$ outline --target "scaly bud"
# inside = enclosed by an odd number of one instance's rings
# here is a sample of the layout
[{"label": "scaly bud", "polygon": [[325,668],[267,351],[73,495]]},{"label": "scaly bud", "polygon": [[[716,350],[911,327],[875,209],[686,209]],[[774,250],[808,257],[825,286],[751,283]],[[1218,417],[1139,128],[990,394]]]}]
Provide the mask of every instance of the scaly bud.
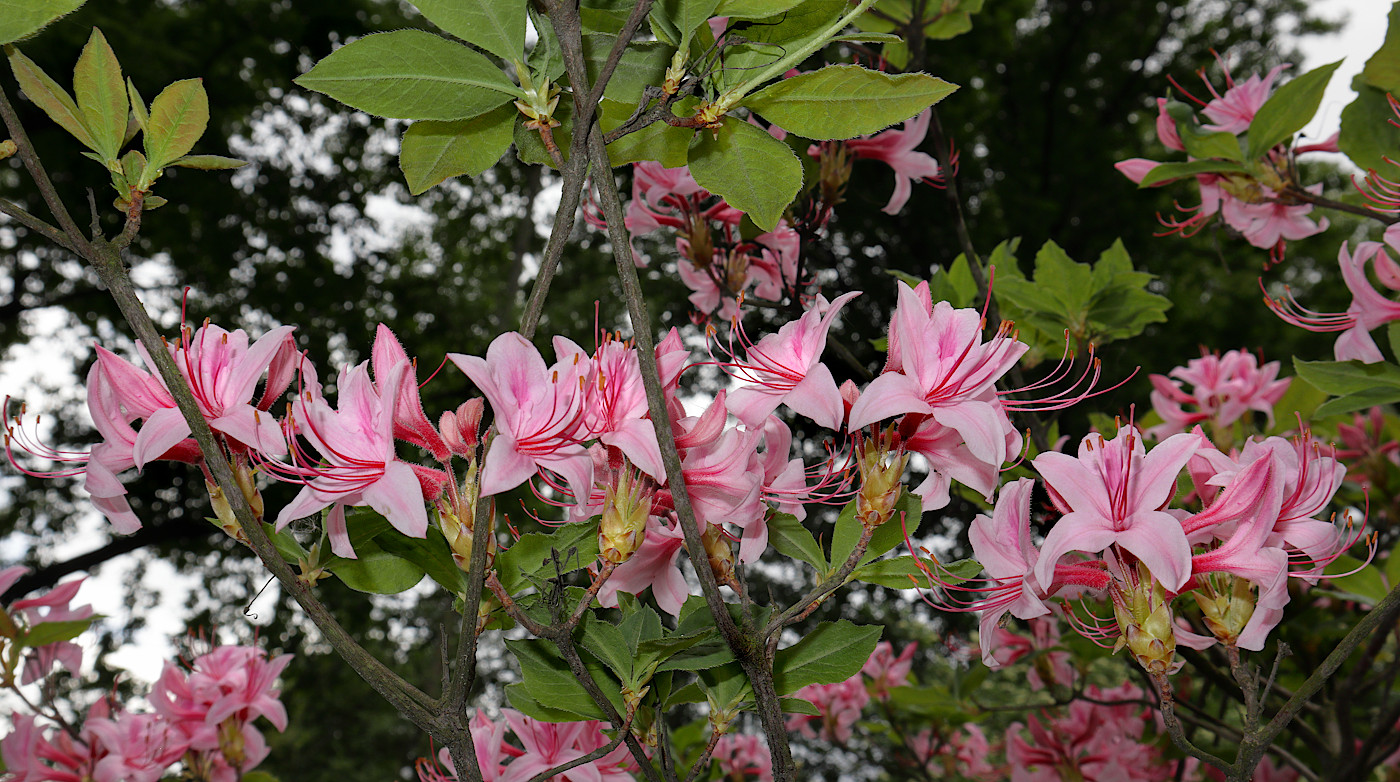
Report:
[{"label": "scaly bud", "polygon": [[640,545],[645,535],[646,522],[652,507],[652,492],[649,479],[631,469],[625,462],[621,469],[615,472],[616,479],[605,488],[605,501],[598,534],[600,553],[605,560],[614,564],[621,564],[627,561]]},{"label": "scaly bud", "polygon": [[233,510],[221,487],[212,481],[206,480],[206,487],[209,493],[211,505],[215,513],[215,518],[209,520],[238,542],[248,546],[249,542],[238,523]]},{"label": "scaly bud", "polygon": [[856,498],[856,517],[866,530],[873,530],[890,520],[903,487],[902,476],[908,461],[908,455],[904,452],[898,435],[892,425],[889,429],[879,432],[872,438],[861,438],[856,447],[858,468],[861,479],[861,486]]},{"label": "scaly bud", "polygon": [[256,521],[260,523],[263,521],[265,508],[262,496],[256,485],[255,476],[256,471],[250,467],[244,459],[240,458],[235,460],[233,467],[235,480],[249,505]]},{"label": "scaly bud", "polygon": [[1137,567],[1137,583],[1130,585],[1115,584],[1109,590],[1121,636],[1115,646],[1114,652],[1126,646],[1138,662],[1150,675],[1164,675],[1173,673],[1179,666],[1174,659],[1175,647],[1175,627],[1164,587],[1139,563]]},{"label": "scaly bud", "polygon": [[702,541],[712,570],[718,583],[729,585],[737,589],[737,580],[734,567],[735,557],[732,544],[720,526],[711,524],[707,528],[702,536]]},{"label": "scaly bud", "polygon": [[[449,544],[455,564],[464,572],[469,571],[471,562],[476,504],[478,499],[478,473],[476,461],[472,459],[463,475],[455,501],[450,498],[444,498],[434,503],[439,527]],[[487,563],[489,567],[494,557],[494,539],[488,545]]]},{"label": "scaly bud", "polygon": [[[1236,645],[1239,636],[1255,611],[1255,597],[1253,587],[1247,580],[1228,574],[1213,574],[1211,578],[1202,589],[1191,592],[1202,611],[1203,622],[1218,641],[1229,646]],[[1216,583],[1221,579],[1225,583]]]}]

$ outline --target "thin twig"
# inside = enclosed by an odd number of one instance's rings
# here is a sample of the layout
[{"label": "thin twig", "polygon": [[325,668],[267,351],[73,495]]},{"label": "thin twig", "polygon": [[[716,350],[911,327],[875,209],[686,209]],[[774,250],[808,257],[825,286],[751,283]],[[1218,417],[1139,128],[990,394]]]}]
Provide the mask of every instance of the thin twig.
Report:
[{"label": "thin twig", "polygon": [[15,203],[0,197],[0,212],[14,219],[22,225],[41,234],[52,242],[72,252],[78,252],[68,238],[62,231],[39,218],[29,213]]},{"label": "thin twig", "polygon": [[0,116],[17,147],[17,154],[39,188],[42,197],[75,251],[79,251],[86,246],[87,242],[65,206],[30,142],[26,133],[3,88],[0,88]]}]

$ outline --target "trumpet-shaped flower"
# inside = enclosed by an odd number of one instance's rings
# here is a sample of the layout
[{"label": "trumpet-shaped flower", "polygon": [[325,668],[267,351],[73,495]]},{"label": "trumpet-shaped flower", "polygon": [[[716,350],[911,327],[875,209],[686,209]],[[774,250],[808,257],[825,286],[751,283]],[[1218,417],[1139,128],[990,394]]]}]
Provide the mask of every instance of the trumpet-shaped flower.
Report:
[{"label": "trumpet-shaped flower", "polygon": [[1189,434],[1174,435],[1147,453],[1135,426],[1122,427],[1115,438],[1107,441],[1100,435],[1090,435],[1081,442],[1078,458],[1050,451],[1036,458],[1033,463],[1044,479],[1055,506],[1065,513],[1046,537],[1034,573],[1044,589],[1053,584],[1055,563],[1067,552],[1098,553],[1115,544],[1144,563],[1156,579],[1172,592],[1180,591],[1190,576],[1191,549],[1178,518],[1164,509],[1174,493],[1177,475],[1196,451],[1200,438]]},{"label": "trumpet-shaped flower", "polygon": [[848,150],[856,157],[883,161],[893,169],[895,176],[895,186],[889,201],[881,210],[887,214],[897,215],[911,197],[913,181],[936,181],[940,174],[940,168],[936,160],[926,153],[916,151],[925,139],[932,116],[932,109],[928,109],[910,120],[905,121],[900,129],[890,128],[868,137],[853,139],[844,142]]}]

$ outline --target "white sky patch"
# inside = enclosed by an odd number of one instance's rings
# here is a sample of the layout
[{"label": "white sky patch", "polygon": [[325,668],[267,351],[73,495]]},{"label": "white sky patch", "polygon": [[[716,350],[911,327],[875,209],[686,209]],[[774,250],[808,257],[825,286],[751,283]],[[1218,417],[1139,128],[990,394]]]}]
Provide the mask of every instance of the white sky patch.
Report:
[{"label": "white sky patch", "polygon": [[[1325,19],[1334,20],[1346,18],[1346,24],[1338,34],[1323,36],[1310,36],[1301,40],[1299,46],[1304,53],[1304,61],[1293,68],[1290,75],[1294,76],[1339,60],[1343,61],[1332,77],[1315,118],[1305,128],[1301,135],[1309,141],[1320,141],[1339,130],[1341,111],[1357,97],[1351,86],[1353,79],[1364,67],[1366,62],[1382,45],[1387,27],[1387,15],[1392,5],[1391,0],[1312,0],[1310,11]],[[1328,155],[1327,159],[1353,168],[1344,155]]]}]

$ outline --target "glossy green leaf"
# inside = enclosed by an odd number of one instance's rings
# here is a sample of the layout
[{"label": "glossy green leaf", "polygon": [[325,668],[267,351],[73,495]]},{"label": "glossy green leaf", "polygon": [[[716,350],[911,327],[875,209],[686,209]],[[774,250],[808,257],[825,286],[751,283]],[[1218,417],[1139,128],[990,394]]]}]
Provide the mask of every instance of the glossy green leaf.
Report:
[{"label": "glossy green leaf", "polygon": [[389,553],[371,543],[365,543],[356,547],[357,559],[335,558],[329,567],[332,573],[349,587],[357,591],[372,594],[397,594],[416,586],[424,576],[424,570],[407,560]]},{"label": "glossy green leaf", "polygon": [[499,579],[508,592],[513,593],[527,586],[526,574],[554,576],[554,564],[552,552],[557,551],[565,572],[571,572],[591,564],[598,556],[597,532],[599,523],[595,520],[588,522],[579,522],[562,525],[553,534],[531,533],[524,535],[496,558],[495,568]]},{"label": "glossy green leaf", "polygon": [[436,26],[458,38],[506,60],[520,60],[524,54],[528,0],[472,0],[465,2],[458,0],[412,0],[413,4]]},{"label": "glossy green leaf", "polygon": [[[522,677],[520,694],[528,695],[529,700],[542,705],[552,712],[572,714],[572,719],[604,719],[603,714],[583,687],[576,679],[551,643],[541,640],[507,640],[504,644],[520,666]],[[512,692],[511,703],[523,712],[538,715],[540,711],[527,708]],[[616,689],[616,684],[604,675],[598,683],[600,687]],[[550,719],[537,715],[536,719]],[[567,721],[556,718],[549,721]]]},{"label": "glossy green leaf", "polygon": [[1383,177],[1396,178],[1400,171],[1384,158],[1397,159],[1400,155],[1400,129],[1390,123],[1396,118],[1384,90],[1367,84],[1359,77],[1353,80],[1352,86],[1358,96],[1342,110],[1340,120],[1339,148],[1362,170],[1375,170]]},{"label": "glossy green leaf", "polygon": [[1328,82],[1341,61],[1319,67],[1299,76],[1279,87],[1257,112],[1247,131],[1248,153],[1249,159],[1258,159],[1276,145],[1287,140],[1306,125],[1317,112]]},{"label": "glossy green leaf", "polygon": [[188,153],[205,131],[209,118],[208,98],[200,79],[188,79],[175,82],[167,87],[152,101],[146,126],[144,141],[149,169],[161,169]]},{"label": "glossy green leaf", "polygon": [[[629,105],[634,111],[647,86],[659,86],[663,83],[666,70],[675,51],[673,46],[660,41],[631,43],[617,64],[604,91],[604,97]],[[610,53],[615,37],[603,35],[583,35],[583,48],[586,68],[590,84],[595,83]]]},{"label": "glossy green leaf", "polygon": [[400,150],[400,167],[404,174],[411,194],[418,195],[449,178],[460,176],[476,177],[496,164],[509,149],[518,112],[512,104],[507,105],[469,120],[443,121],[417,121],[405,131]]},{"label": "glossy green leaf", "polygon": [[808,563],[820,572],[826,570],[828,566],[824,552],[812,533],[794,515],[775,512],[770,514],[767,524],[769,536],[769,543],[779,554]]},{"label": "glossy green leaf", "polygon": [[762,19],[778,15],[800,4],[801,0],[721,0],[714,10],[713,15],[728,17],[732,20],[739,19]]},{"label": "glossy green leaf", "polygon": [[1222,131],[1218,132],[1208,132],[1195,127],[1193,119],[1190,123],[1184,122],[1178,123],[1178,134],[1187,153],[1194,158],[1203,159],[1220,159],[1239,162],[1243,159],[1239,137],[1232,133]]},{"label": "glossy green leaf", "polygon": [[1315,388],[1333,395],[1345,395],[1379,387],[1400,388],[1400,366],[1384,362],[1366,363],[1358,361],[1305,361],[1295,358],[1293,363],[1296,374]]},{"label": "glossy green leaf", "polygon": [[779,695],[788,695],[810,684],[831,684],[845,681],[858,673],[873,652],[884,628],[877,626],[858,626],[844,620],[835,623],[823,622],[792,646],[777,651],[774,661],[774,684]]},{"label": "glossy green leaf", "polygon": [[54,21],[72,12],[84,4],[85,0],[0,0],[0,44],[7,44],[28,37]]},{"label": "glossy green leaf", "polygon": [[1400,402],[1400,387],[1392,386],[1383,386],[1360,390],[1332,399],[1319,406],[1313,413],[1314,417],[1319,418],[1348,413],[1360,410],[1366,410],[1374,406]]},{"label": "glossy green leaf", "polygon": [[1382,91],[1400,95],[1400,4],[1393,4],[1388,14],[1388,25],[1386,34],[1382,45],[1367,61],[1359,76],[1365,83]]},{"label": "glossy green leaf", "polygon": [[31,648],[43,646],[54,643],[72,640],[88,629],[97,617],[93,616],[81,619],[62,621],[43,622],[34,626],[18,639],[18,646]]},{"label": "glossy green leaf", "polygon": [[1372,564],[1365,564],[1351,555],[1342,555],[1324,569],[1324,574],[1352,573],[1348,575],[1327,578],[1333,587],[1343,592],[1347,596],[1372,605],[1381,601],[1389,591],[1379,568]]},{"label": "glossy green leaf", "polygon": [[100,31],[94,28],[87,43],[84,47],[74,70],[74,93],[77,105],[97,146],[95,150],[107,161],[116,161],[125,137],[129,116],[128,97],[120,66],[112,50]]},{"label": "glossy green leaf", "polygon": [[1140,189],[1163,183],[1207,173],[1244,173],[1244,167],[1235,163],[1217,160],[1196,160],[1187,162],[1164,163],[1156,166],[1147,173],[1139,184]]},{"label": "glossy green leaf", "polygon": [[876,132],[912,117],[954,92],[957,86],[923,73],[913,73],[892,75],[853,65],[831,65],[812,72],[781,80],[746,98],[742,104],[790,132],[814,140],[847,139]]},{"label": "glossy green leaf", "polygon": [[715,137],[702,132],[700,142],[692,149],[689,159],[690,172],[700,186],[721,197],[731,206],[749,215],[758,226],[766,231],[774,229],[785,210],[800,190],[802,183],[802,165],[790,148],[764,131],[739,119],[728,117]]},{"label": "glossy green leaf", "polygon": [[17,81],[27,97],[56,123],[90,149],[97,150],[98,146],[84,118],[73,98],[35,63],[24,55],[16,48],[11,48],[9,54],[10,65]]},{"label": "glossy green leaf", "polygon": [[294,81],[300,86],[322,93],[359,110],[379,116],[423,120],[457,120],[478,116],[499,107],[512,96],[525,99],[523,91],[506,77],[487,57],[468,47],[422,30],[403,30],[366,36],[336,50]]},{"label": "glossy green leaf", "polygon": [[229,157],[216,155],[186,155],[169,164],[170,166],[204,170],[225,170],[236,169],[248,165],[247,161]]}]

